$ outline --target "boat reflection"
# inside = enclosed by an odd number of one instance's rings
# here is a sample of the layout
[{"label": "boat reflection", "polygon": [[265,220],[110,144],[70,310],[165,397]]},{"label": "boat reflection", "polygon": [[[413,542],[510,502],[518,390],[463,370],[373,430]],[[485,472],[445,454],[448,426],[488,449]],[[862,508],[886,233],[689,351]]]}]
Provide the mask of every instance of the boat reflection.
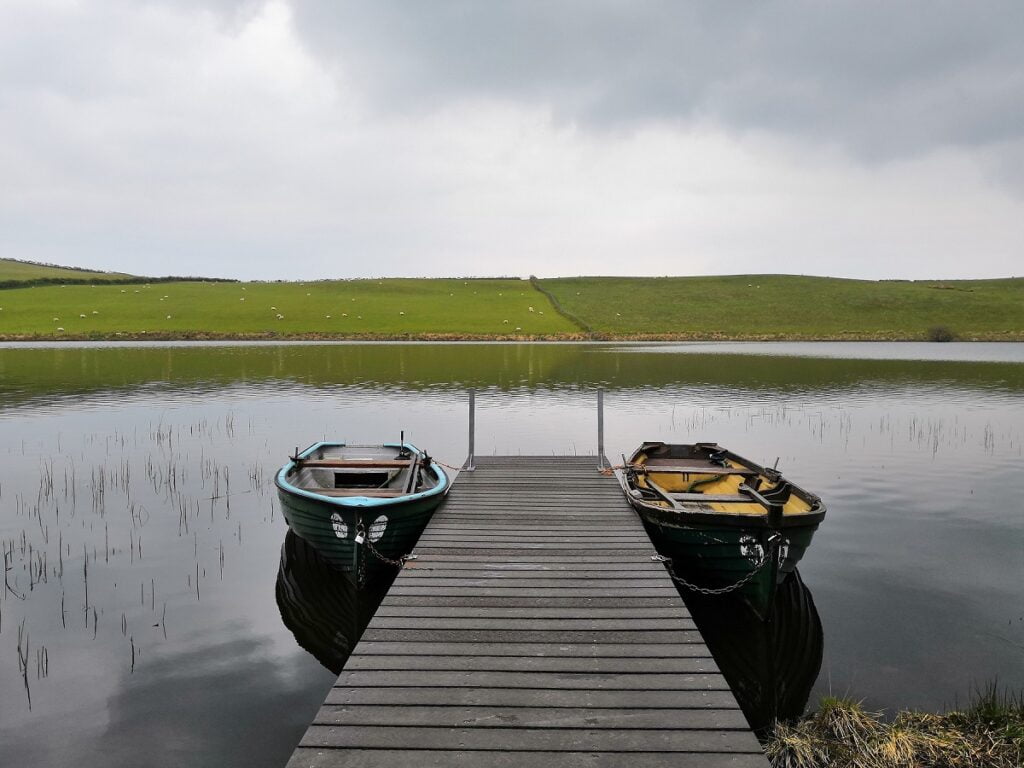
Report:
[{"label": "boat reflection", "polygon": [[283,623],[293,634],[299,646],[311,654],[326,668],[336,674],[340,672],[388,589],[392,579],[379,580],[360,590],[341,572],[335,569],[309,544],[289,530],[282,546],[280,563],[276,586],[276,599]]},{"label": "boat reflection", "polygon": [[734,693],[752,729],[760,735],[776,720],[792,720],[803,714],[813,685],[820,671],[823,651],[823,629],[811,593],[800,577],[798,570],[794,570],[779,584],[767,617],[763,621],[742,598],[734,595],[702,596],[686,593],[685,600],[718,665]]}]

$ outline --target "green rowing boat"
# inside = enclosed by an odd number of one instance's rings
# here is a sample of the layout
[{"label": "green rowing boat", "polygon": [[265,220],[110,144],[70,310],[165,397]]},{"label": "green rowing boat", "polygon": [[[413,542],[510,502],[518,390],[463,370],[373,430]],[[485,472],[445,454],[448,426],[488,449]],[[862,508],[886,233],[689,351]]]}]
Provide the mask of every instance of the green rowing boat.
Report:
[{"label": "green rowing boat", "polygon": [[426,453],[407,443],[372,446],[353,446],[340,443],[320,442],[295,455],[276,475],[276,485],[285,518],[292,531],[310,544],[337,569],[360,587],[383,572],[393,574],[413,547],[450,485],[448,475]]}]

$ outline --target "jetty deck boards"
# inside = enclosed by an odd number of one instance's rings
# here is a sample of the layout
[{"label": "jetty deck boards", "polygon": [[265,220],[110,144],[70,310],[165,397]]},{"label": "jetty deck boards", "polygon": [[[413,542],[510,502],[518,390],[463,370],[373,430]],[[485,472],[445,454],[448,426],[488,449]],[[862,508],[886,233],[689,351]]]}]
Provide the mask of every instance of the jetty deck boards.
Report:
[{"label": "jetty deck boards", "polygon": [[663,567],[649,558],[655,552],[641,524],[622,496],[616,480],[596,472],[597,457],[480,457],[475,473],[463,472],[415,546],[417,557],[398,576],[289,763],[287,768],[481,766],[489,768],[720,767],[765,768],[767,760]]}]

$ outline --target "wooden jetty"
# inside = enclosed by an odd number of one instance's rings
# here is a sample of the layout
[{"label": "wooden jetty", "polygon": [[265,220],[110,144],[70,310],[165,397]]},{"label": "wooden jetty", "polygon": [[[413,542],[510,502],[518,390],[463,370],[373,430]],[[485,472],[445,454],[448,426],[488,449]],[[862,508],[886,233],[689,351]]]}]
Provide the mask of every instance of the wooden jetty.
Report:
[{"label": "wooden jetty", "polygon": [[476,472],[462,473],[416,545],[416,557],[398,576],[288,764],[288,768],[408,766],[483,766],[487,768],[721,767],[766,768],[766,758],[663,566],[650,558],[655,549],[613,478],[597,472],[598,457],[478,457]]}]

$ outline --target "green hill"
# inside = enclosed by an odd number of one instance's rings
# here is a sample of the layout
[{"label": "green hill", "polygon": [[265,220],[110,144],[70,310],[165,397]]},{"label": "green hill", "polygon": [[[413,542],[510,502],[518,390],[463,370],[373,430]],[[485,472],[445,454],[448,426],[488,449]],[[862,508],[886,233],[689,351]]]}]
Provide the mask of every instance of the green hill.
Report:
[{"label": "green hill", "polygon": [[968,281],[871,281],[776,275],[659,278],[595,277],[544,279],[401,279],[254,283],[140,278],[0,260],[0,338],[186,338],[614,339],[806,339],[921,340],[941,326],[960,339],[1024,340],[1024,278]]},{"label": "green hill", "polygon": [[128,278],[132,277],[126,274],[44,264],[5,258],[0,258],[0,283],[17,282],[28,282],[70,280],[115,280]]},{"label": "green hill", "polygon": [[535,281],[566,315],[597,336],[625,338],[744,339],[923,339],[932,328],[945,327],[962,339],[1024,339],[1024,278],[959,281],[872,281],[780,275],[745,275],[737,276],[645,278],[601,277],[558,278]]}]

